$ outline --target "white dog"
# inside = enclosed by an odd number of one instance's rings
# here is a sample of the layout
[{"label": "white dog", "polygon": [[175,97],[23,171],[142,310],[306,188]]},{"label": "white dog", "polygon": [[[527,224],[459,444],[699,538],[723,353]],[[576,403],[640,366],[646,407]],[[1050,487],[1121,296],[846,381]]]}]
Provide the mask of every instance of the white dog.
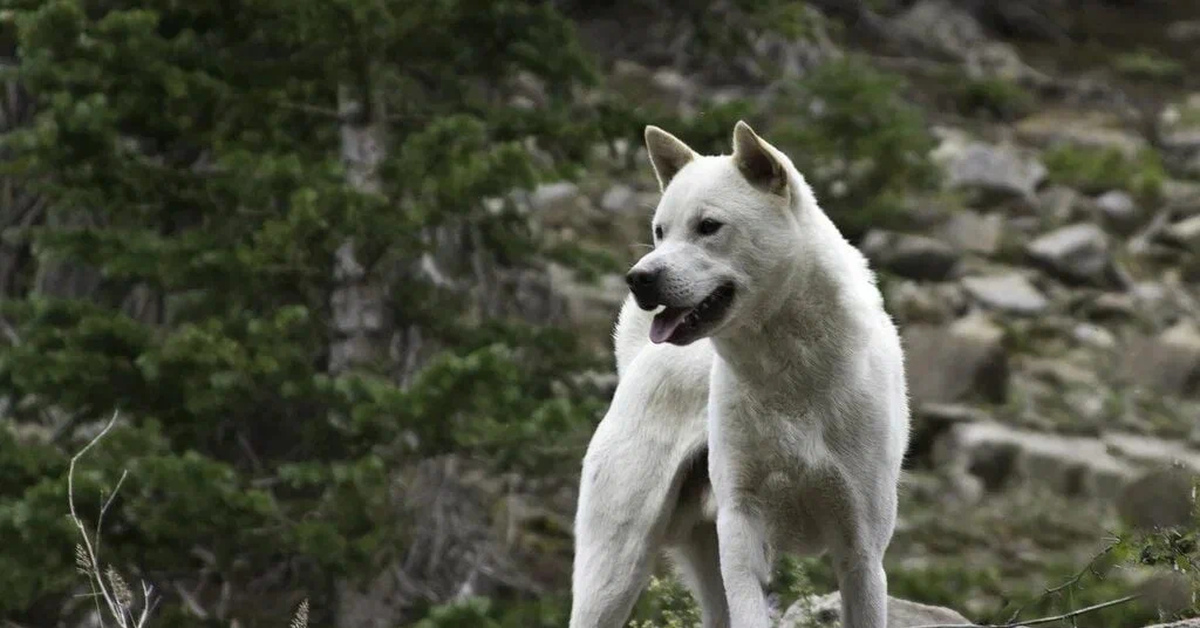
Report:
[{"label": "white dog", "polygon": [[669,551],[698,601],[705,627],[764,628],[771,622],[764,593],[775,551],[830,553],[842,593],[844,625],[848,628],[885,628],[887,587],[882,558],[893,534],[901,463],[908,444],[909,414],[901,343],[863,256],[837,230],[790,159],[740,121],[733,132],[733,155],[703,157],[666,131],[648,126],[644,138],[663,194],[653,220],[654,247],[627,275],[633,296],[621,310],[615,338],[619,386],[584,458],[577,516],[571,628],[617,628],[625,623],[662,550]]}]

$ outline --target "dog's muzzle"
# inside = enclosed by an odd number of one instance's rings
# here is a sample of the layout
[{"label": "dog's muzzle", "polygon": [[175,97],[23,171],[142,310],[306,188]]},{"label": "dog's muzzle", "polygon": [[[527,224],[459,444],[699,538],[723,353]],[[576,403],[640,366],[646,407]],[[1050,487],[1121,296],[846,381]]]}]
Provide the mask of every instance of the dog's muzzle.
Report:
[{"label": "dog's muzzle", "polygon": [[635,269],[626,274],[626,281],[639,307],[646,311],[650,311],[661,305],[660,284],[661,271],[656,270],[643,270]]}]

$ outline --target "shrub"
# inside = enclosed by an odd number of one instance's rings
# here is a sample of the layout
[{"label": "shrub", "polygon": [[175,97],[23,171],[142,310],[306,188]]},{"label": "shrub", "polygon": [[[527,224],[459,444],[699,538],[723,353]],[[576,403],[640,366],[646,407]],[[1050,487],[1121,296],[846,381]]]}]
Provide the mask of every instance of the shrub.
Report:
[{"label": "shrub", "polygon": [[957,77],[953,84],[953,90],[956,108],[964,115],[978,115],[982,114],[1004,121],[1016,119],[1029,113],[1034,105],[1034,97],[1030,92],[1015,82],[999,78],[976,79]]},{"label": "shrub", "polygon": [[1097,149],[1083,148],[1070,145],[1059,145],[1048,150],[1042,157],[1049,172],[1048,176],[1052,181],[1077,188],[1087,194],[1097,194],[1114,189],[1123,189],[1142,198],[1152,200],[1159,197],[1167,177],[1160,155],[1152,149],[1144,149],[1131,158],[1117,148]]},{"label": "shrub", "polygon": [[936,189],[940,173],[927,157],[934,144],[918,109],[903,99],[904,84],[898,77],[879,71],[864,61],[850,56],[822,65],[802,80],[785,88],[780,97],[784,112],[774,117],[766,137],[788,153],[817,193],[818,201],[848,237],[855,240],[869,228],[878,226],[897,227],[905,220],[904,195]]},{"label": "shrub", "polygon": [[1119,54],[1113,60],[1114,68],[1119,72],[1129,77],[1153,80],[1175,79],[1183,75],[1185,69],[1182,63],[1153,50],[1141,49],[1136,51]]}]

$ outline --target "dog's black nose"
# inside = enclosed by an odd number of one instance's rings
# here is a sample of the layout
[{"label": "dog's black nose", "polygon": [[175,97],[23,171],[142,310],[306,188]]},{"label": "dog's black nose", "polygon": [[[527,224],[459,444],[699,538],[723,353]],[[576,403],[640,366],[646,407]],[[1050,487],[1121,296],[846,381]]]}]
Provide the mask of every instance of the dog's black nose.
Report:
[{"label": "dog's black nose", "polygon": [[658,285],[660,273],[656,270],[639,270],[635,269],[626,274],[626,281],[639,306],[648,310],[657,306],[658,294]]},{"label": "dog's black nose", "polygon": [[639,270],[635,269],[626,274],[626,282],[632,291],[637,292],[653,286],[657,281],[659,273],[657,271]]}]

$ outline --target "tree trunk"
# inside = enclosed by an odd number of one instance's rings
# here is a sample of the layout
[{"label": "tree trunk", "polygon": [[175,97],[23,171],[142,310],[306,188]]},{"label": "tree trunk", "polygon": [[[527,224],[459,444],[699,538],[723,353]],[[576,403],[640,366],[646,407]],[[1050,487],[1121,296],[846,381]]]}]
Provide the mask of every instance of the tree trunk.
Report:
[{"label": "tree trunk", "polygon": [[[380,277],[361,265],[356,255],[354,242],[346,241],[337,251],[334,272],[336,285],[332,295],[332,306],[334,327],[329,359],[329,372],[336,375],[355,368],[378,364],[388,356],[389,318],[386,314],[385,290]],[[346,166],[348,183],[359,192],[375,195],[380,194],[379,167],[385,156],[385,120],[382,97],[351,86],[342,86],[339,91],[339,112],[341,120],[341,156]]]}]

